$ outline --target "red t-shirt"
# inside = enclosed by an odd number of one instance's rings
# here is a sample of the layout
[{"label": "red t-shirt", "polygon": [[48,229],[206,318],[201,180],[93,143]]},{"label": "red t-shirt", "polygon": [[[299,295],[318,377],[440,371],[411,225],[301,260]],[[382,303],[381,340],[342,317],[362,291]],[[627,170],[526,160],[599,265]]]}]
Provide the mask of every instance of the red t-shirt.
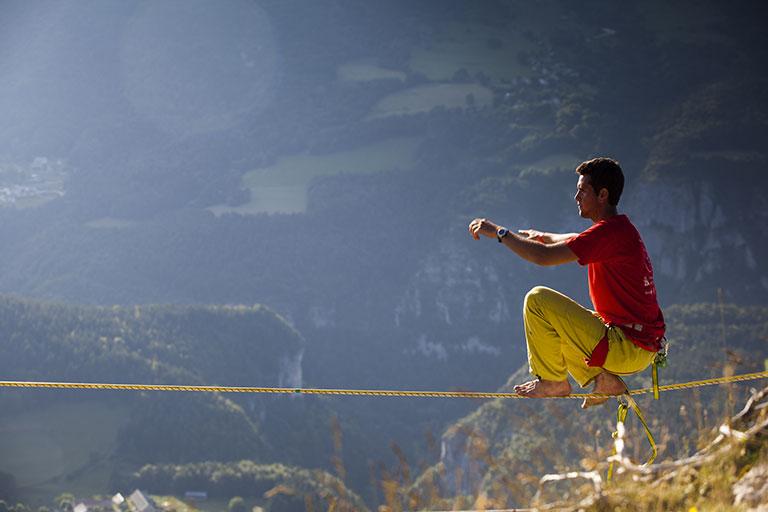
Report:
[{"label": "red t-shirt", "polygon": [[576,254],[580,265],[588,265],[589,291],[595,310],[606,323],[619,326],[635,344],[647,350],[657,351],[660,347],[660,339],[664,333],[664,319],[658,304],[651,262],[639,233],[626,215],[615,215],[605,220],[600,221],[581,233],[569,239],[566,245]]}]

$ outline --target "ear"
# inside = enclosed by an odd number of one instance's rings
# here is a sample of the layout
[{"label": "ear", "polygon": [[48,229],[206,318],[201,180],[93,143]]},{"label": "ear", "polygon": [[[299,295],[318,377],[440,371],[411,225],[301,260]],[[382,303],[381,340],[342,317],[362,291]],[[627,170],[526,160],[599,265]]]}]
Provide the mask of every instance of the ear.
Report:
[{"label": "ear", "polygon": [[602,203],[607,203],[609,198],[609,192],[606,188],[602,188],[599,193],[598,196],[598,201]]}]

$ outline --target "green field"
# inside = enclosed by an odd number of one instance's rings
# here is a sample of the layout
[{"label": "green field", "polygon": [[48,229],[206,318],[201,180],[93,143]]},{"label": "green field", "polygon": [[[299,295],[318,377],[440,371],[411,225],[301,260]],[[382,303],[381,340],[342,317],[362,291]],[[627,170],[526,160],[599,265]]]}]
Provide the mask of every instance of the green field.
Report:
[{"label": "green field", "polygon": [[394,80],[405,81],[406,77],[406,72],[383,68],[377,65],[376,61],[372,59],[362,59],[340,65],[337,69],[337,76],[340,81],[355,82],[378,80]]},{"label": "green field", "polygon": [[467,98],[470,94],[474,99],[474,105],[478,107],[488,105],[492,102],[493,92],[488,88],[478,84],[451,84],[436,84],[419,86],[386,96],[376,103],[369,115],[368,119],[382,118],[397,115],[408,115],[423,112],[427,112],[437,107],[452,108],[464,108],[468,107]]},{"label": "green field", "polygon": [[412,169],[415,163],[415,155],[421,139],[412,137],[386,139],[377,143],[345,151],[321,155],[292,155],[281,158],[272,166],[247,172],[242,179],[243,187],[250,191],[251,201],[245,205],[233,207],[223,205],[209,208],[216,216],[228,213],[247,214],[270,213],[297,213],[306,211],[307,201],[307,188],[313,178],[344,173],[371,173],[396,169],[405,170]]},{"label": "green field", "polygon": [[548,174],[553,172],[564,171],[573,172],[580,162],[583,160],[575,155],[565,153],[561,153],[548,156],[530,163],[520,165],[520,176],[539,174]]},{"label": "green field", "polygon": [[107,492],[110,469],[114,461],[105,460],[113,453],[119,427],[126,421],[128,412],[116,405],[99,402],[82,402],[47,406],[39,409],[0,418],[0,470],[13,475],[25,502],[47,504],[57,495],[63,492],[71,492],[78,496],[89,496],[97,492]]},{"label": "green field", "polygon": [[175,496],[171,496],[151,495],[152,498],[158,506],[164,510],[173,510],[176,512],[196,512],[200,511],[207,512],[226,512],[228,508],[228,500],[185,501]]},{"label": "green field", "polygon": [[[176,512],[228,512],[229,499],[210,498],[202,501],[185,501],[174,496],[159,496],[153,495],[152,498],[163,510],[172,510]],[[246,509],[254,512],[258,512],[263,509],[264,499],[262,498],[244,497]]]}]

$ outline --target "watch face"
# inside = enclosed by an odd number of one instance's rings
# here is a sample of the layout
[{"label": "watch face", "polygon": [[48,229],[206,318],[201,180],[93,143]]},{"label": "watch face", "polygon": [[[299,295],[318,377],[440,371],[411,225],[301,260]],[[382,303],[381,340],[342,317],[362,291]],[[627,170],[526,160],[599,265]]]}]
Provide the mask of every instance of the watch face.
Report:
[{"label": "watch face", "polygon": [[499,238],[503,238],[504,237],[508,234],[508,230],[504,228],[502,228],[498,230],[497,235]]}]

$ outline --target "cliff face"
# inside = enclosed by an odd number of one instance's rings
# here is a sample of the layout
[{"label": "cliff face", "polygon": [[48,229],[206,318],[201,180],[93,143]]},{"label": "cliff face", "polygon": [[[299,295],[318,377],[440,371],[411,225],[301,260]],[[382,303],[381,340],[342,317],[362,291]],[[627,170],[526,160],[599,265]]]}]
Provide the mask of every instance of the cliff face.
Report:
[{"label": "cliff face", "polygon": [[712,300],[720,287],[729,299],[741,303],[756,303],[764,301],[768,295],[768,282],[764,254],[767,240],[765,229],[765,209],[754,209],[749,205],[764,201],[758,180],[757,187],[744,191],[743,203],[737,205],[725,204],[720,191],[725,184],[707,178],[683,184],[666,186],[662,183],[644,184],[632,198],[631,207],[640,213],[634,217],[645,237],[654,262],[659,287],[667,293],[661,296],[668,303],[682,303],[699,300]]},{"label": "cliff face", "polygon": [[[465,370],[474,361],[486,376],[495,373],[497,387],[514,367],[524,363],[525,350],[521,314],[523,297],[531,287],[540,284],[558,289],[589,307],[585,269],[575,264],[559,268],[540,268],[523,261],[491,240],[473,241],[465,231],[469,218],[457,219],[455,224],[415,269],[407,286],[394,300],[393,327],[401,332],[405,350],[413,356],[451,367],[454,374]],[[695,302],[723,300],[743,304],[763,303],[768,297],[768,208],[755,207],[766,202],[763,192],[766,177],[754,176],[750,187],[740,186],[728,171],[684,179],[656,178],[630,175],[620,210],[628,214],[641,232],[654,265],[661,307]],[[553,176],[530,176],[502,186],[503,198],[487,204],[481,214],[515,229],[531,227],[556,232],[573,232],[585,229],[589,225],[578,217],[569,195],[575,179],[572,170],[562,169]],[[552,190],[550,198],[525,198],[529,190]],[[733,202],[729,188],[739,187],[740,200]],[[495,384],[478,376],[477,386]]]},{"label": "cliff face", "polygon": [[[634,134],[626,125],[631,116],[611,111],[603,120],[599,138],[611,141],[608,152],[598,150],[569,154],[567,138],[542,144],[537,151],[549,157],[526,163],[505,162],[503,168],[469,186],[458,201],[468,212],[464,218],[456,218],[439,242],[422,261],[395,306],[395,325],[417,324],[429,326],[430,355],[438,354],[445,359],[456,353],[462,359],[471,355],[459,350],[474,338],[489,350],[478,351],[477,356],[495,356],[494,347],[506,357],[521,351],[504,347],[521,343],[520,314],[523,296],[533,284],[550,285],[588,306],[585,271],[574,265],[555,269],[539,269],[486,241],[474,243],[464,231],[472,216],[488,217],[513,229],[530,227],[553,232],[579,232],[589,226],[578,217],[572,200],[576,178],[572,171],[580,160],[591,153],[616,155],[622,162],[627,180],[619,211],[627,213],[641,232],[654,265],[661,306],[722,299],[740,304],[760,304],[768,300],[768,199],[765,194],[768,181],[765,171],[768,160],[763,141],[768,129],[768,93],[763,80],[723,79],[714,75],[664,103],[648,107]],[[611,130],[636,139],[629,142],[611,134]],[[569,104],[563,101],[558,116]],[[605,108],[591,102],[590,108]]]}]

